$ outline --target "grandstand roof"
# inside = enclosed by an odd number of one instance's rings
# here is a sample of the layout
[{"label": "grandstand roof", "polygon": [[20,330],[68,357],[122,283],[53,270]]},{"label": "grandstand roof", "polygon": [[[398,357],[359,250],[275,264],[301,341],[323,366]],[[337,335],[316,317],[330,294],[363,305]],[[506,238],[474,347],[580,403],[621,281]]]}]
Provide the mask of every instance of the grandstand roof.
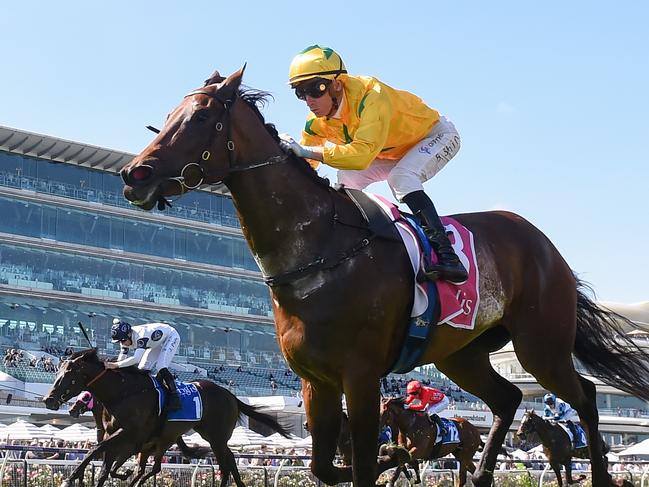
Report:
[{"label": "grandstand roof", "polygon": [[[134,154],[77,142],[41,134],[34,133],[0,125],[0,150],[36,158],[46,159],[55,162],[70,164],[108,172],[117,173],[129,161],[136,155]],[[229,193],[223,184],[202,187],[205,191],[225,194]]]}]

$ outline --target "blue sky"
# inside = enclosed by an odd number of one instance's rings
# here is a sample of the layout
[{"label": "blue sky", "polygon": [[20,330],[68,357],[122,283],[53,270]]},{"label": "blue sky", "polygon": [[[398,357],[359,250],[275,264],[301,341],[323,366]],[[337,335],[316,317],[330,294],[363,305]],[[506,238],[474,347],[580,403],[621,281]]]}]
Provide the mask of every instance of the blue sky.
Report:
[{"label": "blue sky", "polygon": [[[425,187],[441,212],[447,214],[505,208],[523,215],[548,235],[575,271],[594,286],[600,299],[630,303],[649,300],[649,227],[647,218],[649,183],[649,28],[649,4],[645,2],[556,1],[536,2],[423,1],[325,2],[172,2],[168,1],[40,2],[26,0],[4,4],[0,34],[0,124],[125,151],[138,152],[152,139],[144,125],[161,125],[167,112],[215,69],[227,75],[247,61],[245,84],[272,92],[276,99],[263,112],[283,132],[299,135],[307,110],[286,86],[288,63],[299,50],[314,43],[330,46],[341,54],[351,73],[373,75],[398,88],[413,91],[457,124],[464,144],[458,156]],[[373,191],[390,195],[384,183],[372,186]]]}]

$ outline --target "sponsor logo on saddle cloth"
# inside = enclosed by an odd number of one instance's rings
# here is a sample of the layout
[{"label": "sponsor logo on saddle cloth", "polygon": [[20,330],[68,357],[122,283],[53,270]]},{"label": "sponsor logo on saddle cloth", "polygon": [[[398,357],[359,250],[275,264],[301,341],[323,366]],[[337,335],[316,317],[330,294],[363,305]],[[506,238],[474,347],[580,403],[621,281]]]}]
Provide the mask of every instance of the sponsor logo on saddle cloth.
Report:
[{"label": "sponsor logo on saddle cloth", "polygon": [[452,420],[440,417],[441,421],[444,423],[446,430],[446,434],[442,437],[438,428],[437,437],[434,445],[456,444],[461,442],[459,430],[457,424]]},{"label": "sponsor logo on saddle cloth", "polygon": [[558,423],[562,428],[566,432],[575,448],[582,448],[587,446],[587,437],[585,431],[580,423],[573,422],[577,431],[579,436],[576,442],[570,429],[566,423],[560,422]]},{"label": "sponsor logo on saddle cloth", "polygon": [[[175,381],[182,408],[179,410],[168,412],[167,421],[197,421],[201,420],[203,411],[202,400],[200,393],[194,384]],[[165,402],[168,394],[166,388],[154,377],[151,378],[159,396],[159,403],[158,416],[162,413]]]},{"label": "sponsor logo on saddle cloth", "polygon": [[[440,217],[444,225],[454,250],[462,263],[468,271],[469,277],[464,283],[456,284],[445,281],[436,281],[440,304],[440,313],[438,324],[447,324],[453,327],[470,330],[474,328],[479,302],[479,274],[476,257],[473,236],[469,230],[454,219],[449,217]],[[396,225],[410,257],[411,263],[416,277],[426,257],[424,250],[417,231],[412,227],[413,222],[402,215],[396,205],[378,195],[366,193],[368,197],[375,201]],[[428,307],[427,281],[419,284],[415,279],[415,297],[411,317],[418,317],[425,313]],[[431,259],[432,263],[437,263],[437,256],[431,251]]]}]

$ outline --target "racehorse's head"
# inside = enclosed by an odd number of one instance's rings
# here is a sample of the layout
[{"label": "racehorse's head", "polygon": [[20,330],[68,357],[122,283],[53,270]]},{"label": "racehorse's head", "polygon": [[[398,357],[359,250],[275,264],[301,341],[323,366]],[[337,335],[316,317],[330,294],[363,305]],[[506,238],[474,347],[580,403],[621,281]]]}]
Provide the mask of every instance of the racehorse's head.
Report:
[{"label": "racehorse's head", "polygon": [[520,426],[516,432],[516,436],[521,440],[526,441],[532,433],[535,433],[536,431],[535,423],[538,418],[534,410],[528,410],[526,409],[521,419]]},{"label": "racehorse's head", "polygon": [[71,355],[70,358],[62,363],[54,383],[43,399],[46,407],[52,410],[58,410],[62,404],[66,402],[86,388],[104,369],[103,363],[98,358],[96,349],[88,349]]},{"label": "racehorse's head", "polygon": [[89,391],[83,391],[79,396],[72,407],[70,408],[69,413],[71,416],[77,418],[88,411],[92,410],[94,403],[94,399],[92,395]]},{"label": "racehorse's head", "polygon": [[[254,103],[265,100],[266,93],[250,90],[243,92],[240,88],[244,67],[227,78],[221,77],[217,71],[206,81],[204,86],[187,94],[176,108],[169,113],[166,122],[153,141],[120,171],[124,184],[124,196],[134,205],[149,211],[158,203],[158,208],[163,209],[168,202],[166,198],[184,193],[205,184],[219,183],[233,172],[240,171],[257,166],[250,161],[261,162],[270,155],[286,158],[271,133],[263,128],[263,120]],[[262,129],[258,133],[254,130],[256,122]]]},{"label": "racehorse's head", "polygon": [[398,413],[403,410],[404,398],[400,397],[390,397],[381,399],[380,408],[380,427],[390,426],[395,427]]}]

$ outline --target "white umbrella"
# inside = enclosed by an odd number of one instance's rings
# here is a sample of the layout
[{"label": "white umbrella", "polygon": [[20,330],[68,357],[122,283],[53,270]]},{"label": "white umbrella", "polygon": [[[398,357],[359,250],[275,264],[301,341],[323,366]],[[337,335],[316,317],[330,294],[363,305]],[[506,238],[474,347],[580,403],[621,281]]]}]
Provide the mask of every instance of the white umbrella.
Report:
[{"label": "white umbrella", "polygon": [[300,439],[295,442],[293,446],[296,448],[304,448],[308,449],[312,448],[312,436],[310,435],[308,436]]},{"label": "white umbrella", "polygon": [[73,442],[91,440],[96,440],[96,430],[88,428],[79,424],[74,424],[59,431],[53,435],[55,438],[60,439],[67,441]]},{"label": "white umbrella", "polygon": [[237,448],[258,447],[262,445],[274,446],[273,441],[249,429],[242,426],[239,426],[234,429],[232,436],[228,442],[228,446]]},{"label": "white umbrella", "polygon": [[515,459],[522,460],[528,460],[529,458],[529,454],[521,449],[517,449],[513,451],[508,454]]},{"label": "white umbrella", "polygon": [[630,447],[617,453],[618,457],[631,456],[649,456],[649,439],[647,439]]},{"label": "white umbrella", "polygon": [[53,434],[43,431],[38,427],[26,421],[20,419],[0,431],[0,437],[11,440],[23,440],[42,439],[51,438]]},{"label": "white umbrella", "polygon": [[53,436],[60,431],[59,429],[49,424],[47,424],[45,425],[40,427],[40,431],[41,430]]}]

